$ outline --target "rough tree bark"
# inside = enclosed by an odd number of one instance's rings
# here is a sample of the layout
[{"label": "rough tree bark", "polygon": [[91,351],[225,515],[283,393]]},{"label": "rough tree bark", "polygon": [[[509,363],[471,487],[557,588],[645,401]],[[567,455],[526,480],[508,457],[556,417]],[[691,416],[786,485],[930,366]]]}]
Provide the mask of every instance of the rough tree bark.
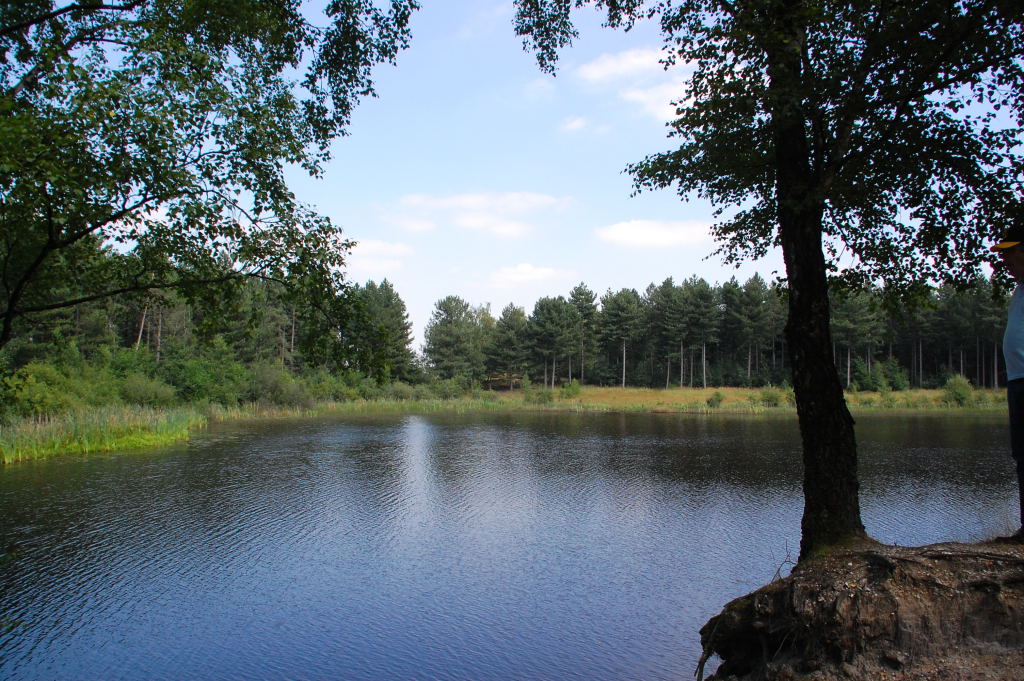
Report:
[{"label": "rough tree bark", "polygon": [[777,158],[776,196],[778,228],[789,285],[789,311],[786,330],[803,450],[805,508],[802,517],[801,561],[827,545],[865,536],[859,505],[856,447],[852,417],[847,407],[832,354],[828,288],[822,238],[824,202],[813,170],[802,105],[803,3],[780,3],[775,6],[773,39],[766,46],[773,135]]}]

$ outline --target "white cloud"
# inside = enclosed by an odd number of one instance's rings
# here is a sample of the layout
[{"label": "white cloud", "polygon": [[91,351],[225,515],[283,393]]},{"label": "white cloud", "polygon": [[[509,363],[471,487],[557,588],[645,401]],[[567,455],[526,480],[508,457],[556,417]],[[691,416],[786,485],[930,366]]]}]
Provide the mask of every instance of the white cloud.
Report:
[{"label": "white cloud", "polygon": [[394,256],[392,257],[411,255],[414,251],[408,244],[388,242],[372,239],[358,240],[352,252],[364,256]]},{"label": "white cloud", "polygon": [[577,68],[576,73],[581,79],[593,84],[617,87],[617,98],[630,103],[639,104],[642,111],[664,122],[674,120],[676,107],[670,102],[683,98],[685,90],[684,77],[693,70],[684,63],[666,71],[659,61],[663,54],[657,49],[635,49],[613,54],[606,54]]},{"label": "white cloud", "polygon": [[357,257],[353,256],[350,260],[348,264],[349,271],[354,275],[352,279],[378,279],[390,276],[395,272],[403,269],[404,263],[398,259]]},{"label": "white cloud", "polygon": [[503,288],[517,287],[521,285],[568,278],[575,276],[574,272],[567,270],[560,270],[548,267],[539,267],[525,262],[512,267],[504,267],[491,273],[490,280],[493,285]]},{"label": "white cloud", "polygon": [[571,116],[564,119],[558,128],[563,132],[574,134],[577,133],[606,134],[612,130],[611,126],[607,125],[597,125],[585,117],[579,116]]},{"label": "white cloud", "polygon": [[408,244],[381,241],[372,239],[358,240],[351,252],[348,261],[349,270],[354,274],[356,279],[364,278],[371,279],[386,277],[403,268],[404,264],[401,258],[412,255],[414,251]]},{"label": "white cloud", "polygon": [[509,24],[514,12],[514,8],[510,2],[500,2],[480,9],[464,20],[457,32],[459,39],[473,39],[486,35],[504,27]]},{"label": "white cloud", "polygon": [[500,215],[483,212],[465,212],[457,215],[453,218],[454,223],[460,227],[489,232],[495,236],[508,237],[517,237],[525,235],[531,231],[531,225],[526,222],[506,218]]},{"label": "white cloud", "polygon": [[599,239],[616,245],[637,248],[661,248],[693,245],[710,241],[709,223],[700,221],[678,221],[633,220],[616,223],[596,230],[596,234]]},{"label": "white cloud", "polygon": [[578,116],[565,118],[560,126],[563,131],[578,131],[588,127],[589,124],[586,118]]},{"label": "white cloud", "polygon": [[393,223],[411,228],[442,225],[446,224],[487,233],[501,237],[520,237],[532,231],[533,225],[530,219],[540,212],[560,211],[569,203],[568,199],[530,192],[460,194],[440,197],[421,194],[410,194],[400,198],[389,219]]},{"label": "white cloud", "polygon": [[647,113],[662,121],[669,121],[677,119],[676,106],[670,103],[677,100],[683,95],[684,85],[676,82],[670,82],[647,88],[633,88],[621,91],[619,95],[623,100],[640,104],[642,109]]},{"label": "white cloud", "polygon": [[432,220],[413,217],[406,215],[392,215],[386,218],[386,219],[396,226],[407,231],[414,232],[424,232],[434,230],[438,225]]},{"label": "white cloud", "polygon": [[592,61],[582,65],[576,69],[576,74],[588,82],[600,82],[617,79],[632,78],[645,74],[651,74],[665,71],[659,61],[661,54],[660,50],[652,48],[650,49],[635,49],[613,54],[605,54]]}]

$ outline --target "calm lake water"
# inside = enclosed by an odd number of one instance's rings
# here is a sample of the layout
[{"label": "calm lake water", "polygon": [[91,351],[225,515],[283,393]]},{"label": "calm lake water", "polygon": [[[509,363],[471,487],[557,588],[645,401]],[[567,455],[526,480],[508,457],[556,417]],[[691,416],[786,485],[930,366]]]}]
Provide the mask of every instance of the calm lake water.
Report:
[{"label": "calm lake water", "polygon": [[[795,417],[714,417],[631,414],[517,414],[460,416],[395,416],[217,426],[185,446],[162,450],[24,463],[0,469],[0,541],[17,546],[17,558],[0,566],[0,678],[42,680],[415,680],[506,681],[691,679],[699,656],[698,629],[728,601],[763,584],[797,555],[801,512],[799,446]],[[987,416],[863,417],[858,422],[864,519],[870,533],[881,541],[908,544],[978,539],[1013,529],[1015,493],[1003,414]]]}]

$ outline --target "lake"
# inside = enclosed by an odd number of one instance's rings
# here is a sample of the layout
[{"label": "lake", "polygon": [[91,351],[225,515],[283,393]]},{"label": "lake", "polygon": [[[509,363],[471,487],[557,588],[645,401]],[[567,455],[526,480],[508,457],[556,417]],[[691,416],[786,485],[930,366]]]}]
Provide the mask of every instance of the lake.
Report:
[{"label": "lake", "polygon": [[[0,542],[17,548],[17,557],[0,566],[0,678],[42,680],[414,680],[505,681],[690,679],[700,654],[698,629],[727,602],[788,571],[798,552],[801,491],[799,438],[794,416],[515,413],[496,415],[389,415],[213,426],[186,445],[156,451],[59,458],[0,467]],[[1016,494],[1004,415],[863,416],[858,419],[863,515],[869,534],[883,542],[915,545],[950,540],[973,541],[1014,530]]]}]

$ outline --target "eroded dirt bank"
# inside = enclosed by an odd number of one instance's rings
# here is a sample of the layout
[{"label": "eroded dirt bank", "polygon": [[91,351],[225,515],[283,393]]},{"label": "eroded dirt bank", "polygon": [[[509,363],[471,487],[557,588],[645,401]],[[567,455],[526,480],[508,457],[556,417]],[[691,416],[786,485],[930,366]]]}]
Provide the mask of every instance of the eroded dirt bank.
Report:
[{"label": "eroded dirt bank", "polygon": [[932,681],[1024,681],[1024,545],[992,542],[983,544],[939,544],[913,548],[864,543],[797,566],[790,575],[730,603],[700,630],[705,654],[716,653],[723,661],[712,679],[835,681],[843,680]]}]

